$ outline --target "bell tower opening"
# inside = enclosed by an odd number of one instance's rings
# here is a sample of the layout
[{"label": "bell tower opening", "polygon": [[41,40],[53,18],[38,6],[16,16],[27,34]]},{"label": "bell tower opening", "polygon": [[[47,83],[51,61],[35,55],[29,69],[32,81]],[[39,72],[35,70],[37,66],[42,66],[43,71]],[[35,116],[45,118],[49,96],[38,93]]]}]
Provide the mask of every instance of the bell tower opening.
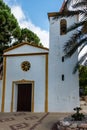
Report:
[{"label": "bell tower opening", "polygon": [[60,35],[65,35],[66,34],[67,26],[67,21],[65,19],[61,19],[60,24]]}]

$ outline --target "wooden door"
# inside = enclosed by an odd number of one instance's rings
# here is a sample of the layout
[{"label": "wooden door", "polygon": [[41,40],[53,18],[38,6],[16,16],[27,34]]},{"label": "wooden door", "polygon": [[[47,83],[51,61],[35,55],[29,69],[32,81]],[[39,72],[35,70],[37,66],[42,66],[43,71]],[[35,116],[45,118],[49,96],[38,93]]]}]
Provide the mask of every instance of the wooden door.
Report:
[{"label": "wooden door", "polygon": [[31,113],[31,107],[32,93],[32,84],[18,84],[18,94],[17,107],[17,111],[30,111]]}]

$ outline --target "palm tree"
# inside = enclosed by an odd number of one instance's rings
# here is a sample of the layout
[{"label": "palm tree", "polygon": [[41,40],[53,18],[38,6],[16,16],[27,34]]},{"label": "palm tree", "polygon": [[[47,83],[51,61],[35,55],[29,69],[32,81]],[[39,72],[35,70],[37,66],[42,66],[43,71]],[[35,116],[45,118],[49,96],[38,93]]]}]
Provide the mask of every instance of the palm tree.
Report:
[{"label": "palm tree", "polygon": [[[73,31],[74,29],[78,30],[70,37],[70,39],[65,43],[64,48],[65,57],[68,58],[66,57],[71,57],[76,51],[79,47],[78,55],[80,55],[87,44],[87,0],[73,0],[75,1],[72,7],[72,9],[73,9],[79,12],[80,18],[79,22],[74,24],[66,30],[68,31],[66,32]],[[79,64],[85,63],[87,55],[87,52],[85,52],[85,54],[81,56],[74,68],[73,72],[74,74],[77,70],[79,66]],[[69,5],[72,0],[68,0],[65,2],[65,6],[64,6],[62,11],[65,11],[66,10],[66,6]]]}]

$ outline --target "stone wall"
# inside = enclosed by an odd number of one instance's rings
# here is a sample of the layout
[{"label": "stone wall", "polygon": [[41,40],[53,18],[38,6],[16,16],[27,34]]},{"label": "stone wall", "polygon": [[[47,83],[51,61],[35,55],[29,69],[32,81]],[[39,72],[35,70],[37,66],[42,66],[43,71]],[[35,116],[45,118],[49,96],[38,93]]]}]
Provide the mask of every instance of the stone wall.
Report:
[{"label": "stone wall", "polygon": [[80,122],[82,121],[77,121],[73,122],[72,120],[72,122],[64,121],[59,121],[56,123],[54,125],[52,129],[53,130],[87,130],[87,120],[84,121]]}]

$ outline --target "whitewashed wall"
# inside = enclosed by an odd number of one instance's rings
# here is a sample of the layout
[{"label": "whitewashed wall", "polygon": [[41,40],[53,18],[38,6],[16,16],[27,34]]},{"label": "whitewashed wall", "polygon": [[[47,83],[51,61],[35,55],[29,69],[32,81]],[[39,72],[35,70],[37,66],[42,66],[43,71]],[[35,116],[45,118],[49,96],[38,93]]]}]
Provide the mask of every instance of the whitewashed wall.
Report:
[{"label": "whitewashed wall", "polygon": [[[44,53],[44,52],[48,52],[48,49],[43,49],[38,47],[34,47],[35,46],[29,45],[27,43],[24,43],[24,45],[21,45],[22,46],[16,47],[14,49],[12,49],[4,53],[6,55],[6,54],[9,55],[9,54],[27,54],[28,53],[29,54],[29,53]],[[23,43],[22,43],[23,44]]]},{"label": "whitewashed wall", "polygon": [[[59,19],[55,19],[53,20],[51,16],[50,18],[50,44],[49,61],[49,96],[49,102],[48,107],[49,105],[49,111],[52,112],[69,112],[73,111],[73,108],[77,106],[79,106],[79,88],[78,75],[78,71],[76,74],[72,74],[73,70],[73,68],[78,59],[77,54],[76,52],[73,57],[62,62],[62,56],[64,56],[63,50],[65,42],[67,41],[72,34],[74,32],[71,32],[66,35],[60,35],[60,17]],[[72,17],[65,18],[67,21],[67,26],[69,27],[73,23],[77,21],[77,17],[76,16]],[[64,74],[64,81],[62,81],[62,74]]]},{"label": "whitewashed wall", "polygon": [[[45,73],[46,67],[45,69],[46,61],[46,56],[44,55],[34,55],[32,56],[23,56],[11,57],[7,57],[6,62],[7,63],[6,66],[6,90],[5,95],[6,93],[5,98],[5,110],[3,111],[8,112],[10,111],[11,102],[12,92],[12,82],[15,81],[21,80],[23,79],[27,80],[34,81],[34,112],[44,112],[45,110]],[[24,61],[29,61],[31,63],[31,67],[29,71],[26,72],[22,71],[21,67],[21,63]],[[17,104],[15,103],[14,110],[15,112],[16,106]],[[11,53],[9,52],[8,52],[9,54]],[[33,50],[34,52],[34,47]],[[26,50],[25,51],[26,53]],[[15,52],[16,54],[16,51]]]},{"label": "whitewashed wall", "polygon": [[0,80],[0,111],[1,113],[1,109],[2,99],[2,80]]}]

